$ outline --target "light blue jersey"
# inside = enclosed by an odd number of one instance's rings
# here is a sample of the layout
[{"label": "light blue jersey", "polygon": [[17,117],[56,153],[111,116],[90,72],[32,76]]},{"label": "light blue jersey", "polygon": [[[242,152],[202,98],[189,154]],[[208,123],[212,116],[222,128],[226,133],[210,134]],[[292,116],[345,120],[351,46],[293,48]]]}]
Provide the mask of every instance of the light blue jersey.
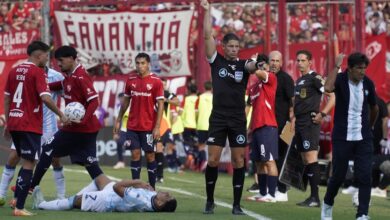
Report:
[{"label": "light blue jersey", "polygon": [[82,194],[82,199],[81,210],[85,211],[98,212],[151,212],[155,211],[152,204],[152,199],[157,193],[157,192],[139,188],[128,187],[125,190],[123,199],[113,190],[114,182],[107,184],[102,191],[87,192]]},{"label": "light blue jersey", "polygon": [[[57,124],[57,119],[56,114],[49,109],[46,105],[43,105],[43,136],[50,135],[50,136],[54,134],[58,129]],[[50,68],[48,70],[48,83],[50,83],[64,80],[64,76],[60,73]],[[60,92],[51,92],[52,97],[51,97],[54,102],[57,103],[58,95],[59,97]]]}]

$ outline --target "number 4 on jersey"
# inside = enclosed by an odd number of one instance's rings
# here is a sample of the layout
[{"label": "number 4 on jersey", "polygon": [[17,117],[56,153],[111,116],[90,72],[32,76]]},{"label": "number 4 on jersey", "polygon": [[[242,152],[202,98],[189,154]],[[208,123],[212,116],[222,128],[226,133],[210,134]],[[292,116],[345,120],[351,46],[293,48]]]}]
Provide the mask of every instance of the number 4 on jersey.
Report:
[{"label": "number 4 on jersey", "polygon": [[19,82],[19,83],[16,89],[15,93],[13,97],[13,102],[16,103],[16,108],[19,108],[22,102],[22,98],[23,86],[23,82]]}]

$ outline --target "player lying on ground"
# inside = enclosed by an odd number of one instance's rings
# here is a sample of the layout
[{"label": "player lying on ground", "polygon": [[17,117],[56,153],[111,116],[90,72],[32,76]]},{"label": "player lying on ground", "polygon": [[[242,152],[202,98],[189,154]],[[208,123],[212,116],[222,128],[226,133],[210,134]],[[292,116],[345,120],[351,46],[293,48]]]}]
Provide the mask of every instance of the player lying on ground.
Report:
[{"label": "player lying on ground", "polygon": [[99,212],[174,212],[177,205],[176,199],[169,192],[155,192],[150,185],[140,180],[123,180],[119,182],[115,182],[111,180],[103,174],[102,174],[74,196],[64,199],[59,199],[51,201],[45,201],[39,186],[36,186],[33,193],[33,209],[54,210],[70,210],[74,208],[84,211]]}]

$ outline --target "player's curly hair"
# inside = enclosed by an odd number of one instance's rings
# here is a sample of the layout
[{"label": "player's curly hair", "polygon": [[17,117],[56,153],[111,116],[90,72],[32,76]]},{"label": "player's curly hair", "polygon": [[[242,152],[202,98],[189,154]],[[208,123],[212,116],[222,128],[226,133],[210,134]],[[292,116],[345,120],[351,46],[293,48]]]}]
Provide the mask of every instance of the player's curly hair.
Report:
[{"label": "player's curly hair", "polygon": [[65,57],[72,57],[74,59],[78,58],[77,57],[77,53],[76,49],[70,46],[61,46],[56,50],[54,55],[55,57],[55,59],[57,59]]},{"label": "player's curly hair", "polygon": [[355,52],[355,53],[350,54],[348,58],[348,67],[351,68],[355,67],[356,66],[361,64],[365,64],[367,67],[369,63],[370,62],[368,58],[365,54],[359,52]]}]

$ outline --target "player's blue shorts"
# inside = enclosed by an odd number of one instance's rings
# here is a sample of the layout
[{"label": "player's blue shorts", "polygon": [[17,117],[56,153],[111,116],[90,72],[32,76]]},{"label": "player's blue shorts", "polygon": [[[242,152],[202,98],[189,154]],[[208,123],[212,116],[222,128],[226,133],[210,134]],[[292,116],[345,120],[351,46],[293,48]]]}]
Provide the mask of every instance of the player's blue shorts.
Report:
[{"label": "player's blue shorts", "polygon": [[126,135],[127,135],[126,139],[130,142],[130,146],[129,148],[130,150],[141,149],[145,152],[153,152],[155,151],[154,142],[153,138],[152,131],[138,131],[128,130]]},{"label": "player's blue shorts", "polygon": [[97,163],[96,150],[96,143],[97,133],[89,133],[69,132],[60,130],[55,133],[53,137],[48,139],[42,147],[43,151],[42,153],[50,154],[52,149],[52,157],[59,157],[70,156],[71,162],[77,164],[83,165],[88,165],[92,164]]},{"label": "player's blue shorts", "polygon": [[130,147],[130,141],[127,141],[127,132],[121,131],[120,130],[119,137],[119,138],[117,142],[118,147],[121,147],[122,149],[126,149]]},{"label": "player's blue shorts", "polygon": [[173,134],[172,135],[171,130],[167,130],[161,137],[161,139],[160,139],[163,145],[166,146],[167,143],[175,144]]},{"label": "player's blue shorts", "polygon": [[277,127],[265,126],[254,130],[254,131],[252,135],[251,152],[250,154],[253,161],[264,162],[278,159],[278,131]]},{"label": "player's blue shorts", "polygon": [[41,146],[41,135],[36,133],[21,131],[11,131],[10,133],[12,137],[12,140],[15,146],[18,156],[22,158],[27,160],[34,161],[36,153],[38,152],[38,156]]}]

